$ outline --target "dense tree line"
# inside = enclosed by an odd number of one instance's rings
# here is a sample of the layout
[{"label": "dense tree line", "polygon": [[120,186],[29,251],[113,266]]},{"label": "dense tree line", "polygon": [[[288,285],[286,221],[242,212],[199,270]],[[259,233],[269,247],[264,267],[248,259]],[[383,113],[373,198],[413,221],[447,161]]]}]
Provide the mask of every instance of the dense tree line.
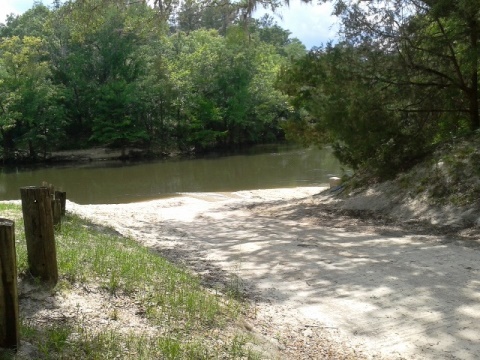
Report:
[{"label": "dense tree line", "polygon": [[38,4],[21,16],[11,16],[0,30],[0,131],[3,159],[14,159],[22,154],[31,158],[45,156],[51,149],[106,145],[125,149],[134,145],[150,151],[200,151],[278,140],[284,136],[304,143],[332,144],[339,159],[354,169],[365,169],[379,176],[388,177],[419,162],[438,145],[479,131],[480,2],[471,0],[391,0],[387,1],[323,0],[332,2],[341,25],[338,41],[306,52],[305,47],[267,17],[260,20],[250,19],[256,4],[267,4],[274,9],[279,3],[275,1],[232,2],[228,0],[155,0],[153,9],[143,1],[105,0],[72,0],[49,8]]},{"label": "dense tree line", "polygon": [[203,151],[214,148],[232,148],[246,144],[276,141],[284,137],[281,122],[296,113],[287,102],[287,97],[274,87],[276,75],[281,66],[306,54],[305,48],[298,40],[289,38],[290,32],[279,27],[268,16],[260,20],[251,19],[245,5],[222,1],[190,1],[180,2],[156,1],[154,8],[141,1],[99,0],[78,0],[61,3],[57,1],[51,9],[38,3],[21,16],[9,16],[5,24],[0,26],[0,126],[1,156],[4,161],[43,158],[52,150],[102,145],[124,149],[138,147],[151,152],[186,151]]},{"label": "dense tree line", "polygon": [[332,143],[338,157],[353,168],[366,168],[378,176],[389,177],[426,157],[437,145],[476,133],[480,127],[479,112],[480,2],[469,0],[409,0],[373,1],[334,0],[336,14],[341,22],[341,41],[314,49],[309,54],[282,68],[277,87],[291,97],[292,103],[299,111],[297,117],[287,125],[289,136],[306,143]]}]

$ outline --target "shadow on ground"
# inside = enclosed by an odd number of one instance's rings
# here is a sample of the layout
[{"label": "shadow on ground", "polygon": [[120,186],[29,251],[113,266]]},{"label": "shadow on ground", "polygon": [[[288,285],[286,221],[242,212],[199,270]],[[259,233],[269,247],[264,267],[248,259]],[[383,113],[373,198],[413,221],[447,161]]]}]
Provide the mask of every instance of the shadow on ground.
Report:
[{"label": "shadow on ground", "polygon": [[122,223],[124,231],[160,252],[173,261],[185,263],[199,272],[211,287],[227,282],[232,273],[244,280],[248,294],[257,302],[260,309],[276,317],[310,326],[336,329],[343,339],[387,357],[403,357],[411,359],[475,359],[480,351],[480,248],[474,241],[456,236],[446,228],[429,228],[417,222],[402,225],[392,223],[384,217],[361,216],[350,213],[335,213],[313,202],[301,201],[291,203],[273,202],[257,206],[254,202],[240,205],[232,201],[203,208],[194,215],[179,219],[162,215],[158,221],[159,208],[151,207],[152,217],[142,213],[132,213],[132,222]]}]

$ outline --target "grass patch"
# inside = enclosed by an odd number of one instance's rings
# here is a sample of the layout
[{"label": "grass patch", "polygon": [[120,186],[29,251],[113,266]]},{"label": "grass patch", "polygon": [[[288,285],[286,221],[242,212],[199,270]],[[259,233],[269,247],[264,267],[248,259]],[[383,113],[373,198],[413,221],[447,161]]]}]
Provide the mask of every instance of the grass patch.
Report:
[{"label": "grass patch", "polygon": [[[7,203],[0,203],[0,211],[12,211],[17,212],[19,210],[19,206],[15,204]],[[2,216],[3,218],[3,213]]]},{"label": "grass patch", "polygon": [[207,292],[200,284],[199,279],[186,271],[175,266],[173,264],[132,240],[115,235],[110,231],[101,230],[93,231],[91,227],[76,216],[68,216],[56,238],[58,250],[57,256],[60,272],[70,283],[81,282],[93,279],[113,296],[119,293],[126,294],[133,297],[142,303],[150,320],[158,324],[163,324],[166,314],[172,321],[177,321],[192,328],[201,327],[212,324],[217,316],[221,314],[225,309],[214,295]]},{"label": "grass patch", "polygon": [[[59,299],[81,287],[94,287],[106,298],[114,299],[120,297],[136,308],[141,309],[141,316],[156,332],[126,331],[120,328],[96,328],[95,324],[82,315],[42,322],[33,321],[23,315],[21,302],[21,339],[33,345],[38,356],[45,359],[200,359],[223,358],[259,358],[247,349],[244,341],[239,341],[238,333],[227,334],[224,329],[233,323],[244,305],[231,297],[218,295],[202,287],[198,278],[184,269],[178,267],[133,240],[120,236],[110,229],[94,225],[76,216],[68,215],[63,219],[61,229],[56,232],[57,256],[60,280],[54,289],[49,289],[47,295]],[[32,281],[28,274],[27,252],[20,205],[0,204],[2,216],[16,221],[17,264],[21,282],[29,283],[30,288],[39,287],[38,282]],[[120,319],[116,309],[109,310],[108,318],[115,323]]]}]

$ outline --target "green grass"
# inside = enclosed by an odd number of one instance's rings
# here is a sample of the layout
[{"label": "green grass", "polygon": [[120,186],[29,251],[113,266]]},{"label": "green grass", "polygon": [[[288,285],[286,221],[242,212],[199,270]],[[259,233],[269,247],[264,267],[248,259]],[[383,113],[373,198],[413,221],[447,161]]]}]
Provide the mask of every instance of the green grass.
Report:
[{"label": "green grass", "polygon": [[168,316],[172,318],[183,321],[194,326],[212,323],[217,315],[221,313],[222,309],[216,297],[208,293],[202,288],[198,279],[184,270],[180,269],[156,254],[132,240],[120,237],[104,231],[94,231],[76,216],[68,216],[56,238],[58,248],[57,253],[59,272],[71,283],[86,281],[88,279],[94,279],[113,296],[119,292],[130,295],[141,301],[146,306],[147,314],[152,321],[160,323],[164,320],[164,309],[169,309]]},{"label": "green grass", "polygon": [[[217,343],[212,334],[221,333],[226,325],[233,323],[244,305],[232,297],[220,296],[202,287],[198,278],[184,269],[180,268],[133,240],[119,236],[111,229],[95,226],[76,216],[68,215],[62,221],[61,229],[56,232],[57,258],[60,279],[55,288],[48,290],[54,295],[75,291],[78,286],[98,286],[106,297],[122,296],[130,299],[131,303],[143,309],[148,323],[162,330],[155,336],[145,333],[125,333],[114,329],[100,332],[89,328],[81,315],[70,321],[51,321],[45,324],[38,324],[21,316],[21,339],[32,344],[41,358],[50,359],[206,359],[226,358],[258,358],[257,354],[250,352],[235,333],[221,348],[211,345]],[[17,261],[20,278],[33,284],[28,274],[27,253],[20,206],[0,204],[1,217],[8,217],[16,222]],[[119,317],[115,309],[109,316],[114,320]]]}]

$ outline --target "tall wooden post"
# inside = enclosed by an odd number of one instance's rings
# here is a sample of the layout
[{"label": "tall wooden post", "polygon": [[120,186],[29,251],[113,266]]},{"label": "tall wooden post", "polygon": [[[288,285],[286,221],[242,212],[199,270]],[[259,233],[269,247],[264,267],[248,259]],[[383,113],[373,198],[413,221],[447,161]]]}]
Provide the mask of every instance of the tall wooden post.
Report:
[{"label": "tall wooden post", "polygon": [[65,216],[66,210],[66,192],[62,191],[55,191],[55,199],[60,199],[61,209],[61,216]]},{"label": "tall wooden post", "polygon": [[50,193],[48,187],[24,187],[20,189],[22,202],[22,208],[25,228],[25,232],[29,269],[32,275],[40,279],[53,285],[57,283],[58,279],[58,273],[54,233],[52,207]]},{"label": "tall wooden post", "polygon": [[17,270],[15,244],[14,226],[14,222],[10,220],[0,218],[0,347],[12,349],[17,349],[20,343],[19,338],[19,311],[18,302],[17,279]]}]

